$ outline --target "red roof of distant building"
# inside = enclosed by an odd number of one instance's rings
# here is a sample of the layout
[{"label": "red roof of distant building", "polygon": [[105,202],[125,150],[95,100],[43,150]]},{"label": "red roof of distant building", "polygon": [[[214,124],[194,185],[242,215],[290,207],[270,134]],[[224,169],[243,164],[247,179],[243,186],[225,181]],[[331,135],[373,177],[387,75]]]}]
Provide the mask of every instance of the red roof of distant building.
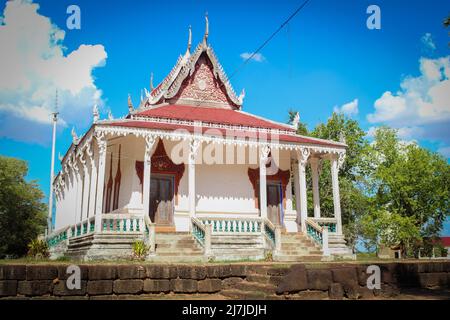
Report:
[{"label": "red roof of distant building", "polygon": [[446,237],[442,237],[440,238],[441,242],[444,247],[450,247],[450,237],[448,236]]},{"label": "red roof of distant building", "polygon": [[[312,138],[295,135],[279,134],[279,135],[259,133],[255,132],[239,130],[220,129],[216,128],[202,127],[202,134],[213,135],[217,136],[220,135],[224,137],[237,137],[264,138],[268,141],[273,141],[273,138],[283,142],[314,144],[334,147],[337,145],[330,141],[329,142]],[[110,122],[100,123],[103,125],[125,127],[154,129],[171,131],[179,129],[183,129],[190,133],[196,130],[195,126],[146,121],[132,120],[119,120]]]},{"label": "red roof of distant building", "polygon": [[233,125],[239,125],[253,127],[293,131],[295,130],[286,125],[278,124],[274,122],[240,111],[228,109],[180,105],[164,105],[166,106],[156,107],[140,112],[134,115],[142,116],[184,120],[193,121],[194,120],[213,123]]}]

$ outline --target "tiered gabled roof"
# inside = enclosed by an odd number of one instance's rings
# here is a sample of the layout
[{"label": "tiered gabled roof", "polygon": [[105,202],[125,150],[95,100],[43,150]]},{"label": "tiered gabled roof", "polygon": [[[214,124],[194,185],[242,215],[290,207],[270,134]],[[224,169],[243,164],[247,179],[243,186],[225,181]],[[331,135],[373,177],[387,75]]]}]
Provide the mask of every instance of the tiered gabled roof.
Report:
[{"label": "tiered gabled roof", "polygon": [[208,19],[203,40],[192,53],[190,52],[191,42],[191,33],[189,29],[189,40],[185,55],[180,55],[174,67],[159,85],[155,89],[151,83],[151,92],[146,91],[146,97],[141,102],[140,107],[134,110],[130,98],[128,103],[130,112],[126,119],[108,120],[99,122],[103,125],[118,127],[143,128],[155,130],[173,131],[181,128],[193,133],[199,127],[205,135],[222,135],[232,132],[235,136],[250,137],[264,138],[267,134],[276,135],[280,142],[298,143],[338,147],[346,147],[343,143],[296,135],[296,126],[277,122],[244,112],[242,108],[244,92],[237,96],[230,83],[212,48],[207,42],[208,32]]},{"label": "tiered gabled roof", "polygon": [[[243,101],[243,94],[237,96],[228,79],[212,48],[204,38],[191,55],[190,50],[190,43],[188,49],[184,55],[180,55],[175,65],[169,73],[159,85],[150,92],[146,93],[146,97],[142,102],[139,109],[144,110],[160,104],[167,103],[178,104],[179,100],[185,103],[191,103],[197,105],[207,102],[213,103],[214,106],[218,107],[234,109],[241,109]],[[205,91],[205,94],[212,93],[213,98],[210,102],[195,96],[183,97],[183,91],[190,90]],[[227,99],[222,99],[224,95]],[[204,81],[203,85],[200,81]]]}]

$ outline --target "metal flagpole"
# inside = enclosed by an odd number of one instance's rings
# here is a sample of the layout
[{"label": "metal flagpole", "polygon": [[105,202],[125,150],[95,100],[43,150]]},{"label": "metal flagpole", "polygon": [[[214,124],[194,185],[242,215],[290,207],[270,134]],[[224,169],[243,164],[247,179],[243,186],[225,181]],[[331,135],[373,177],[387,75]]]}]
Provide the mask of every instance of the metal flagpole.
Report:
[{"label": "metal flagpole", "polygon": [[56,134],[56,128],[58,117],[58,93],[56,89],[55,106],[55,112],[52,113],[53,128],[52,137],[52,149],[51,162],[50,181],[50,185],[48,215],[48,221],[47,232],[48,236],[51,233],[52,229],[52,223],[53,201],[53,191],[54,169],[55,150]]}]

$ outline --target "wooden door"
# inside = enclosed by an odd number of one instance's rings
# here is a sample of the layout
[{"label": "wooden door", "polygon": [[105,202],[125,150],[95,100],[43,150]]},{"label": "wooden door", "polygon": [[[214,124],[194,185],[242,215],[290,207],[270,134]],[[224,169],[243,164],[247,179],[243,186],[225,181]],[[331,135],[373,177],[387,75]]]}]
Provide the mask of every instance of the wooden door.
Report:
[{"label": "wooden door", "polygon": [[268,218],[273,224],[278,225],[280,224],[280,215],[281,201],[280,188],[278,184],[267,184],[267,210]]},{"label": "wooden door", "polygon": [[173,198],[174,194],[173,189],[173,178],[171,177],[156,176],[151,178],[150,193],[150,217],[151,221],[159,225],[173,225]]}]

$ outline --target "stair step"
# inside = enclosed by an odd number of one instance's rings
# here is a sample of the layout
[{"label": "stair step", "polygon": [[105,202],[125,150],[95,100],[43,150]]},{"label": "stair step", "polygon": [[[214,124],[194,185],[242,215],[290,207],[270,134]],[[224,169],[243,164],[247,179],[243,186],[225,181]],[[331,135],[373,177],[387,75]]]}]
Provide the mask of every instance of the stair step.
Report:
[{"label": "stair step", "polygon": [[322,259],[322,255],[303,255],[305,256],[299,255],[277,255],[273,257],[274,261],[278,261],[282,262],[282,261],[286,262],[290,261],[291,262],[298,262],[317,261],[321,261]]},{"label": "stair step", "polygon": [[229,289],[225,290],[221,290],[220,293],[223,296],[228,297],[232,299],[243,300],[258,300],[265,299],[267,295],[265,293],[261,292],[247,291],[232,289]]}]

